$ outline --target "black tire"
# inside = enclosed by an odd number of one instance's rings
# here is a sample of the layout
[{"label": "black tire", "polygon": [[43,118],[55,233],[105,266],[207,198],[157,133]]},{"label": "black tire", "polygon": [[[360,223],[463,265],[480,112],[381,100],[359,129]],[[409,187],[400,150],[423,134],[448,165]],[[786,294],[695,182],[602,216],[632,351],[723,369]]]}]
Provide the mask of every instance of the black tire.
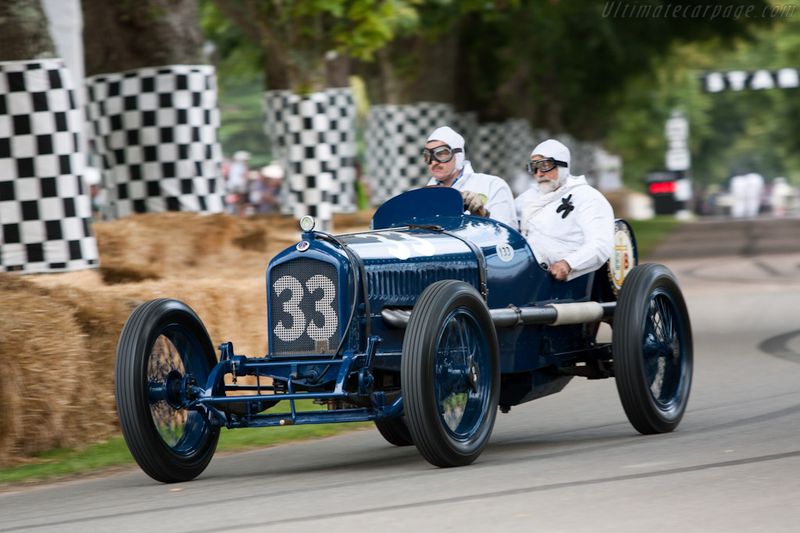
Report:
[{"label": "black tire", "polygon": [[412,437],[403,417],[397,417],[395,418],[376,419],[375,424],[378,430],[385,440],[391,444],[400,447],[412,445],[413,443]]},{"label": "black tire", "polygon": [[211,426],[199,412],[181,407],[180,384],[192,378],[197,386],[204,387],[210,371],[216,363],[213,346],[205,327],[191,308],[177,300],[159,299],[144,303],[135,309],[124,326],[117,347],[116,382],[116,403],[122,434],[131,453],[143,471],[156,480],[167,483],[191,480],[204,471],[214,454],[219,436],[219,428]]},{"label": "black tire", "polygon": [[691,387],[693,367],[693,346],[691,326],[685,302],[674,275],[666,267],[656,264],[645,264],[636,267],[629,273],[621,290],[613,321],[612,348],[617,389],[625,412],[632,426],[642,434],[653,434],[673,431],[679,424],[686,409]]},{"label": "black tire", "polygon": [[463,466],[472,463],[480,454],[489,440],[496,416],[500,387],[499,354],[496,332],[486,305],[473,287],[461,281],[447,280],[433,283],[423,291],[414,308],[404,338],[401,365],[401,378],[406,422],[413,441],[422,455],[432,464],[441,467]]}]

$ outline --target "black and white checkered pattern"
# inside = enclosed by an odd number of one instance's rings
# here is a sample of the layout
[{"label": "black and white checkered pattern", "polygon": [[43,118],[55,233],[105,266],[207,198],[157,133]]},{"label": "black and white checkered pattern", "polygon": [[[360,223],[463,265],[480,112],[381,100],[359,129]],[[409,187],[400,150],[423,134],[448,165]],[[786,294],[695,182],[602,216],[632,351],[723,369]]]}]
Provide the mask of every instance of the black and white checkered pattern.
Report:
[{"label": "black and white checkered pattern", "polygon": [[[284,173],[288,178],[288,151],[287,144],[289,140],[287,135],[288,121],[287,117],[292,93],[287,90],[277,90],[264,92],[263,108],[264,112],[264,128],[273,162],[280,165],[284,169]],[[281,186],[281,212],[287,215],[293,213],[294,199],[291,195],[290,190],[289,179],[283,179]]]},{"label": "black and white checkered pattern", "polygon": [[465,141],[465,149],[466,159],[472,161],[472,152],[477,146],[478,116],[476,112],[460,112],[455,114],[449,125],[456,131],[464,137]]},{"label": "black and white checkered pattern", "polygon": [[399,152],[403,150],[406,143],[402,130],[405,116],[403,107],[396,105],[375,105],[370,108],[365,135],[365,170],[370,192],[370,201],[372,205],[379,205],[403,190],[408,189],[408,180],[402,175],[406,172],[407,157],[403,157],[401,163]]},{"label": "black and white checkered pattern", "polygon": [[451,125],[455,117],[455,113],[449,104],[422,102],[408,105],[380,105],[371,107],[366,133],[366,167],[371,180],[371,205],[379,205],[394,196],[410,189],[425,185],[429,177],[426,166],[421,158],[421,152],[427,138],[433,130],[440,126]]},{"label": "black and white checkered pattern", "polygon": [[356,211],[355,190],[356,171],[355,166],[356,145],[355,140],[355,120],[356,110],[352,90],[348,88],[330,88],[325,91],[328,101],[325,111],[328,121],[326,136],[326,141],[330,147],[331,156],[327,166],[333,180],[333,187],[331,199],[333,206],[333,211],[337,213],[351,213]]},{"label": "black and white checkered pattern", "polygon": [[77,107],[71,78],[61,59],[0,62],[0,228],[0,271],[55,272],[95,267],[98,262],[97,244],[91,229],[91,204],[80,178],[86,163],[81,148],[82,115]]},{"label": "black and white checkered pattern", "polygon": [[301,213],[305,208],[296,207],[297,202],[312,209],[314,199],[320,195],[313,191],[328,179],[320,176],[325,173],[331,177],[331,190],[326,194],[334,212],[347,213],[356,211],[355,194],[355,107],[351,90],[347,88],[331,88],[324,91],[301,96],[287,91],[269,91],[264,95],[265,131],[269,140],[273,159],[285,168],[288,179],[284,181],[283,196],[286,200],[282,208],[284,213]]},{"label": "black and white checkered pattern", "polygon": [[477,129],[478,133],[475,150],[473,148],[471,158],[475,171],[498,176],[508,181],[514,180],[524,169],[531,151],[535,145],[533,130],[526,119],[510,119],[504,122],[497,122],[480,124]]},{"label": "black and white checkered pattern", "polygon": [[576,176],[586,174],[592,171],[594,154],[592,145],[580,141],[573,136],[567,133],[563,133],[556,136],[555,138],[569,148],[571,157],[571,165],[570,170],[571,174]]},{"label": "black and white checkered pattern", "polygon": [[476,172],[495,175],[505,177],[505,155],[504,145],[506,128],[505,123],[493,122],[478,125],[475,145],[469,154],[469,158]]},{"label": "black and white checkered pattern", "polygon": [[503,171],[499,175],[508,181],[512,181],[521,173],[525,173],[525,167],[530,158],[530,153],[535,146],[534,141],[534,134],[529,122],[524,119],[511,119],[504,122],[505,129],[504,133],[505,137],[502,150],[505,154]]},{"label": "black and white checkered pattern", "polygon": [[219,212],[223,210],[224,189],[220,171],[221,151],[217,137],[219,118],[215,72],[211,65],[170,65],[91,77],[86,80],[90,147],[102,163],[104,187],[106,191],[110,218],[119,218],[135,213],[172,211]]},{"label": "black and white checkered pattern", "polygon": [[327,167],[331,160],[331,149],[326,140],[328,121],[325,111],[327,96],[323,91],[302,96],[290,95],[288,101],[286,123],[288,176],[290,200],[295,216],[301,216],[308,213],[311,208],[316,209],[320,224],[327,225],[332,215],[332,211],[330,194],[332,189],[332,177]]}]

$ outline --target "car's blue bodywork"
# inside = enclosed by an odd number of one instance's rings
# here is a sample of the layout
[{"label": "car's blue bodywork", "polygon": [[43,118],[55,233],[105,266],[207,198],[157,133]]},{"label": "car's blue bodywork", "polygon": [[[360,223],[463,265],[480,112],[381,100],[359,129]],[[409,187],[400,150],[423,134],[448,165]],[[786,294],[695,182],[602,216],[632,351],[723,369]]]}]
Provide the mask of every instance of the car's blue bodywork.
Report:
[{"label": "car's blue bodywork", "polygon": [[[476,287],[490,310],[542,306],[555,302],[613,302],[605,268],[568,282],[557,282],[538,264],[527,242],[516,230],[494,220],[464,214],[460,194],[450,188],[424,188],[408,192],[387,202],[374,214],[372,231],[334,236],[311,231],[303,233],[301,241],[274,257],[266,271],[269,351],[264,357],[246,357],[234,354],[231,343],[222,344],[219,364],[212,370],[202,393],[190,406],[204,412],[213,424],[235,427],[382,419],[403,414],[400,371],[405,331],[403,324],[389,319],[392,313],[410,313],[423,290],[439,280],[460,280]],[[608,377],[607,364],[611,357],[610,344],[596,343],[598,321],[557,326],[521,323],[496,328],[500,358],[501,386],[499,405],[504,409],[561,390],[573,376]],[[298,410],[294,401],[311,398],[329,409],[309,412]],[[275,414],[268,409],[278,400],[290,400],[290,410]],[[227,374],[252,377],[247,383],[225,383],[223,377]]]},{"label": "car's blue bodywork", "polygon": [[[254,358],[236,354],[231,343],[222,343],[218,361],[209,335],[198,315],[187,304],[167,297],[145,302],[130,314],[118,341],[115,385],[120,427],[133,457],[148,475],[162,482],[188,481],[203,472],[213,455],[222,428],[361,421],[372,421],[386,441],[397,446],[414,445],[428,462],[439,467],[465,466],[476,460],[490,439],[497,411],[560,391],[572,377],[614,378],[623,408],[633,427],[644,435],[674,431],[686,410],[692,380],[693,344],[687,308],[674,274],[661,264],[637,265],[635,238],[624,220],[615,222],[614,248],[607,266],[565,283],[553,280],[518,231],[495,221],[463,214],[461,194],[449,188],[426,188],[408,192],[387,202],[375,213],[372,230],[336,236],[312,231],[310,218],[301,220],[302,240],[272,259],[266,272],[268,353]],[[605,321],[612,326],[611,342],[597,342],[599,325]],[[324,408],[311,408],[298,400],[310,400]]]}]

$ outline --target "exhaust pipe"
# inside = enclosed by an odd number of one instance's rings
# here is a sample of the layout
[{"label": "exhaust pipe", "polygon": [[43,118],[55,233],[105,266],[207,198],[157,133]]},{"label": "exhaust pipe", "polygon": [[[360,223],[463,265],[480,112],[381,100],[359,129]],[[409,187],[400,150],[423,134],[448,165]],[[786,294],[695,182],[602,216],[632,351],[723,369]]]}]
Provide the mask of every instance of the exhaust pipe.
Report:
[{"label": "exhaust pipe", "polygon": [[[519,307],[511,306],[499,309],[491,309],[490,314],[495,327],[512,327],[520,325],[551,325],[555,326],[586,323],[610,319],[614,313],[616,302],[577,302],[573,303],[554,303],[539,307]],[[406,328],[410,318],[411,310],[384,308],[380,313],[386,323],[393,327],[402,329]]]}]

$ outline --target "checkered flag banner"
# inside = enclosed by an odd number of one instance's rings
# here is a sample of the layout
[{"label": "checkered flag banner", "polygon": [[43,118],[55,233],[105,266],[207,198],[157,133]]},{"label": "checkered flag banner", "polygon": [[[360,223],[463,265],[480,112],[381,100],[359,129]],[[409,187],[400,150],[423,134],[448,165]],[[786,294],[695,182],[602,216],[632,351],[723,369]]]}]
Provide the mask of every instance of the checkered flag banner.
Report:
[{"label": "checkered flag banner", "polygon": [[61,58],[29,61],[0,62],[0,270],[30,273],[66,271],[95,267],[98,263],[97,245],[91,230],[91,203],[81,181],[85,161],[80,142],[83,120],[77,105],[71,78]]},{"label": "checkered flag banner", "polygon": [[221,151],[217,138],[219,118],[215,72],[211,65],[170,65],[95,76],[87,79],[87,112],[90,125],[89,140],[90,148],[102,163],[103,186],[106,191],[110,218],[120,218],[135,213],[173,211],[218,212],[223,210],[224,189],[220,171]]},{"label": "checkered flag banner", "polygon": [[438,127],[452,124],[455,117],[454,109],[448,104],[425,102],[406,105],[379,105],[371,107],[366,132],[366,165],[371,181],[371,204],[376,206],[405,191],[425,185],[430,177],[421,156],[422,148],[431,132]]},{"label": "checkered flag banner", "polygon": [[[355,107],[351,90],[347,88],[331,88],[324,91],[301,96],[287,91],[269,91],[264,95],[265,129],[274,159],[284,166],[288,179],[284,181],[282,192],[284,200],[282,212],[297,214],[313,207],[313,203],[324,196],[332,205],[332,213],[350,213],[356,211],[355,194]],[[323,195],[319,186],[330,181],[331,185],[328,191]],[[327,211],[324,207],[318,216],[324,216]]]}]

